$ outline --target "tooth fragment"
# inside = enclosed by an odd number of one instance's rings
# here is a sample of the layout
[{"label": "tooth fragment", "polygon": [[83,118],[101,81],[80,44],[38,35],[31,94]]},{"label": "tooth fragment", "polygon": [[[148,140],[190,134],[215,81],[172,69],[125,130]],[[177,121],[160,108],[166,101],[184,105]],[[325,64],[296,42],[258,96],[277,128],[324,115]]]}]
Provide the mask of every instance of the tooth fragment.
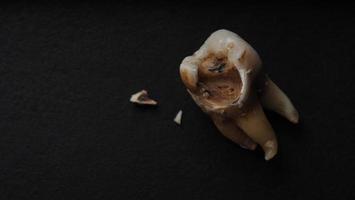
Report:
[{"label": "tooth fragment", "polygon": [[178,124],[179,125],[181,125],[182,114],[183,114],[182,110],[179,110],[179,111],[174,119],[174,122]]},{"label": "tooth fragment", "polygon": [[264,107],[270,110],[272,110],[279,114],[283,116],[293,123],[298,123],[299,119],[299,115],[292,103],[283,91],[269,78],[267,78],[266,83],[264,86],[263,91],[261,97],[261,102]]},{"label": "tooth fragment", "polygon": [[277,140],[274,132],[271,126],[264,113],[260,104],[257,101],[255,107],[250,111],[243,117],[240,117],[235,120],[239,127],[254,141],[260,145],[263,149],[265,153],[265,159],[268,160],[272,158],[277,152]]},{"label": "tooth fragment", "polygon": [[157,101],[156,101],[152,99],[148,96],[148,92],[146,90],[142,90],[132,95],[130,99],[130,102],[142,105],[157,105]]}]

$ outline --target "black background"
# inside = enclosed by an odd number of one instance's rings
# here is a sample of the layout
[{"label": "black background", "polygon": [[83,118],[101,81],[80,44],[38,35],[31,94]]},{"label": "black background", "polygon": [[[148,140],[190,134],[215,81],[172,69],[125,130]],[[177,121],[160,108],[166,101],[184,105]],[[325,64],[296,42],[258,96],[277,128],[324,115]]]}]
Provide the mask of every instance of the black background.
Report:
[{"label": "black background", "polygon": [[[0,199],[280,199],[354,199],[355,158],[354,109],[353,102],[354,98],[355,18],[353,5],[254,4],[202,3],[191,4],[75,3],[53,4],[1,3],[0,11]],[[184,57],[193,53],[212,32],[223,27],[237,33],[250,43],[259,53],[270,76],[291,98],[301,115],[301,124],[295,126],[275,114],[266,112],[278,136],[280,149],[276,158],[268,162],[264,161],[262,151],[250,152],[240,148],[220,135],[207,116],[203,114],[190,98],[180,80],[178,73],[179,64]],[[156,108],[143,108],[133,105],[128,101],[131,94],[145,88],[161,104]],[[173,119],[179,108],[184,111],[182,127],[175,125]]]}]

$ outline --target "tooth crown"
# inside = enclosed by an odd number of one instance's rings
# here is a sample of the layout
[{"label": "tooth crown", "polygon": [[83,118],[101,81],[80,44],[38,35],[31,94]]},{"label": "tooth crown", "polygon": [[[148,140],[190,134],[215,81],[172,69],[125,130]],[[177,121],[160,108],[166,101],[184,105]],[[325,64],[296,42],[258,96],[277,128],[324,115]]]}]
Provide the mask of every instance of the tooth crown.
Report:
[{"label": "tooth crown", "polygon": [[212,34],[194,54],[185,58],[180,65],[180,75],[182,80],[191,96],[198,106],[211,117],[215,125],[224,136],[246,149],[254,150],[257,144],[261,146],[265,153],[265,159],[268,160],[275,156],[277,152],[277,140],[273,130],[263,111],[262,106],[281,114],[292,122],[298,123],[298,113],[288,98],[261,70],[262,63],[258,54],[249,44],[236,34],[227,30],[218,30]]}]

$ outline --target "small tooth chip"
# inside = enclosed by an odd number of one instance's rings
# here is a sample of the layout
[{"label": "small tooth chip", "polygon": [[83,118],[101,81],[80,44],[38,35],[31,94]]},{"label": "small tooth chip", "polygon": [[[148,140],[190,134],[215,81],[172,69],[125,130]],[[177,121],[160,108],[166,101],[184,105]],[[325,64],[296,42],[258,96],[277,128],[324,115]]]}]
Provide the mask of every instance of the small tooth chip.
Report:
[{"label": "small tooth chip", "polygon": [[174,122],[178,124],[179,125],[181,125],[182,115],[183,114],[182,110],[179,110],[179,111],[176,115],[174,119]]},{"label": "small tooth chip", "polygon": [[157,105],[157,101],[156,101],[152,99],[148,96],[148,92],[146,90],[142,90],[132,95],[130,99],[130,102],[142,105],[153,105],[151,106]]}]

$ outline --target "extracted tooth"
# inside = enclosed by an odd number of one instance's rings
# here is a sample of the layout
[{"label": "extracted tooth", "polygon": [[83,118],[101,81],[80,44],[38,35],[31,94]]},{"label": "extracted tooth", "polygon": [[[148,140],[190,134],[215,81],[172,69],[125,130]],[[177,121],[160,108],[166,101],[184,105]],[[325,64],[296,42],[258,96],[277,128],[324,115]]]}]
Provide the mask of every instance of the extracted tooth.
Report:
[{"label": "extracted tooth", "polygon": [[212,115],[211,117],[214,123],[218,129],[225,137],[238,144],[243,148],[251,150],[255,150],[257,144],[239,128],[238,127],[232,119],[226,119],[222,117],[219,115]]},{"label": "extracted tooth", "polygon": [[148,96],[148,92],[146,90],[142,90],[132,95],[130,99],[131,102],[134,103],[142,105],[157,105],[157,101],[156,101],[152,99]]},{"label": "extracted tooth", "polygon": [[256,102],[254,107],[243,117],[238,117],[240,118],[235,119],[236,122],[243,131],[254,141],[260,145],[263,149],[265,154],[265,158],[271,159],[277,152],[277,140],[274,131],[271,126],[264,113],[260,104]]},{"label": "extracted tooth", "polygon": [[267,77],[266,82],[264,86],[263,91],[261,95],[261,101],[262,105],[266,108],[274,111],[279,114],[283,116],[293,123],[298,123],[299,119],[299,115],[292,103],[286,95],[271,79]]},{"label": "extracted tooth", "polygon": [[263,111],[262,105],[279,113],[295,123],[298,121],[298,114],[290,101],[287,97],[271,80],[267,79],[267,85],[265,85],[265,73],[261,70],[262,63],[258,54],[248,43],[235,33],[227,30],[217,30],[209,36],[200,48],[192,55],[184,58],[180,66],[180,76],[188,91],[195,103],[206,113],[210,116],[218,129],[225,137],[247,149],[254,150],[258,144],[262,147],[266,161],[277,155],[278,147],[277,139],[273,130]]}]

